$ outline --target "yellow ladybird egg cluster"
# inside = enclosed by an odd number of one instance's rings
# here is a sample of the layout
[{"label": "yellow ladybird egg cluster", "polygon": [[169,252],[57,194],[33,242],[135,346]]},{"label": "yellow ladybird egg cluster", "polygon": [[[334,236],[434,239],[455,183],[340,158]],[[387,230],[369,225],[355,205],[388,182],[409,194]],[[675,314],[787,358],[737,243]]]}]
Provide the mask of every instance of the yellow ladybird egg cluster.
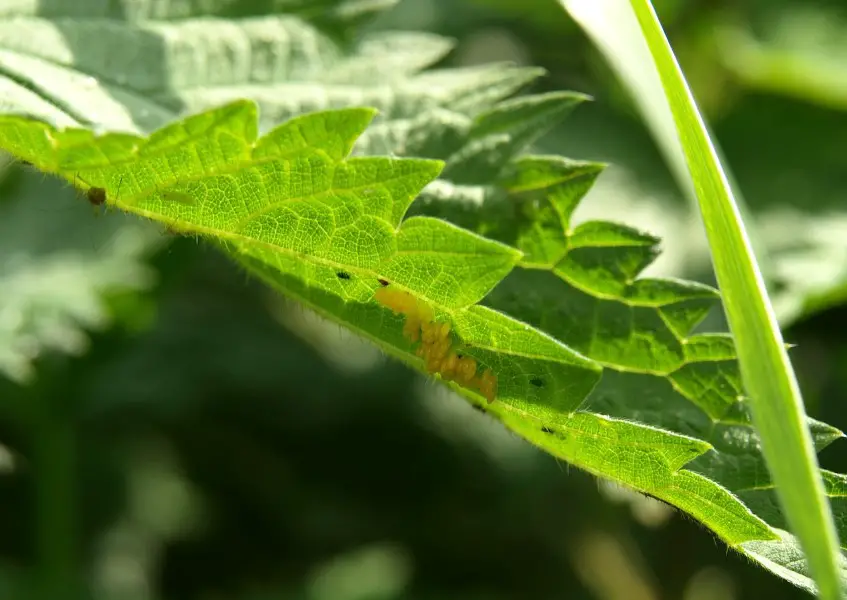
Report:
[{"label": "yellow ladybird egg cluster", "polygon": [[406,318],[403,331],[404,336],[414,343],[421,342],[415,353],[424,360],[428,373],[439,374],[441,378],[447,381],[455,381],[465,387],[478,389],[490,404],[494,401],[497,391],[497,378],[489,368],[477,375],[477,362],[472,357],[459,355],[454,349],[450,334],[451,328],[449,322],[437,322],[432,308],[425,303],[418,300],[408,292],[387,286],[375,290],[375,300],[396,314],[403,314]]}]

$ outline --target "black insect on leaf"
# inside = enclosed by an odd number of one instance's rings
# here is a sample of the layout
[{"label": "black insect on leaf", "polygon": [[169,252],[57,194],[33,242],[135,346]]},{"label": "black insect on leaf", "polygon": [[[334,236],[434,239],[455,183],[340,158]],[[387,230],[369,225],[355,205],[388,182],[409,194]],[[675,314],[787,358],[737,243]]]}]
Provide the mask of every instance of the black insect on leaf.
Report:
[{"label": "black insect on leaf", "polygon": [[96,187],[90,187],[86,193],[86,197],[91,204],[95,206],[102,206],[106,201],[106,191],[104,188]]}]

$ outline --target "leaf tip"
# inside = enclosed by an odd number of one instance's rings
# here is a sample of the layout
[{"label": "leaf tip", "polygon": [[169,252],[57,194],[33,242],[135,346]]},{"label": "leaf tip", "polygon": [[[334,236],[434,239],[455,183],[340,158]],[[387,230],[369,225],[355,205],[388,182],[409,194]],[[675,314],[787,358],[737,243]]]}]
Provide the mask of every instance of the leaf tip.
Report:
[{"label": "leaf tip", "polygon": [[584,102],[594,102],[594,97],[588,94],[577,92],[570,91],[572,92],[567,92],[567,94],[575,104],[580,104]]},{"label": "leaf tip", "polygon": [[435,180],[440,175],[444,168],[446,163],[442,160],[430,159],[415,159],[420,166],[422,171],[431,176],[431,180]]}]

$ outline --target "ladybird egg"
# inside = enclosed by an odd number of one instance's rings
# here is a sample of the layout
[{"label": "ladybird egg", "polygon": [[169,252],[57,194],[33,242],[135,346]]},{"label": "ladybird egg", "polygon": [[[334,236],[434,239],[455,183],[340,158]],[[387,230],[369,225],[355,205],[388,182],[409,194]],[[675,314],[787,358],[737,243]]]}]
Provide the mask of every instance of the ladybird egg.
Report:
[{"label": "ladybird egg", "polygon": [[441,371],[442,377],[448,380],[452,380],[454,375],[455,375],[459,359],[455,353],[451,353],[444,361],[441,367]]},{"label": "ladybird egg", "polygon": [[489,368],[482,375],[478,384],[478,387],[483,396],[487,399],[488,403],[492,403],[496,397],[497,385],[497,380]]},{"label": "ladybird egg", "polygon": [[431,344],[436,341],[437,330],[436,326],[432,323],[428,322],[422,322],[421,325],[422,339],[423,343],[427,344]]},{"label": "ladybird egg", "polygon": [[417,342],[420,338],[420,321],[413,317],[409,316],[404,324],[403,335],[413,342]]},{"label": "ladybird egg", "polygon": [[465,385],[471,383],[475,377],[477,365],[475,360],[469,357],[464,357],[458,359],[457,370],[458,380]]},{"label": "ladybird egg", "polygon": [[442,358],[434,355],[430,353],[426,358],[426,368],[429,373],[432,374],[438,373],[441,369],[442,362]]},{"label": "ladybird egg", "polygon": [[450,339],[445,339],[447,340],[442,340],[433,345],[433,353],[441,358],[445,358],[449,352],[450,348]]}]

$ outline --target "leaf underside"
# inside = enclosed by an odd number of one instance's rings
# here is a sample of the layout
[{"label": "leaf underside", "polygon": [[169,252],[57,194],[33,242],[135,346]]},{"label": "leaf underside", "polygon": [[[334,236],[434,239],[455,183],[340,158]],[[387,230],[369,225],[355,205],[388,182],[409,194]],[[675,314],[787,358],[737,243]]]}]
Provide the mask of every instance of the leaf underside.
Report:
[{"label": "leaf underside", "polygon": [[[372,299],[383,278],[431,307],[436,320],[449,322],[462,351],[498,376],[497,400],[490,405],[476,391],[451,383],[454,390],[536,446],[585,470],[664,500],[700,520],[730,545],[796,585],[811,586],[780,512],[743,394],[731,337],[694,330],[720,300],[715,290],[692,282],[638,278],[659,252],[657,238],[620,224],[602,221],[572,223],[571,216],[604,168],[601,164],[524,153],[531,143],[586,98],[576,93],[513,95],[541,72],[502,65],[419,72],[450,50],[447,40],[418,34],[379,34],[346,52],[308,20],[338,18],[325,26],[343,28],[343,3],[327,2],[323,12],[223,19],[154,21],[20,17],[0,24],[7,113],[35,114],[40,120],[9,114],[0,118],[0,148],[86,191],[104,189],[109,207],[155,221],[175,232],[206,237],[270,286],[373,341],[387,353],[422,371],[423,363],[402,333],[403,320]],[[96,37],[106,46],[155,47],[171,70],[140,69],[125,52],[107,64],[91,62],[105,53],[77,51],[78,43]],[[842,540],[847,538],[844,475],[825,473]],[[818,451],[843,435],[831,426],[810,421]],[[63,54],[45,40],[61,34],[74,51]],[[377,74],[372,60],[388,52],[396,58]],[[190,111],[218,106],[157,129],[181,111]],[[97,73],[96,88],[78,86],[84,73]],[[277,39],[283,52],[268,53],[268,41]],[[122,133],[93,135],[93,126]],[[186,40],[184,48],[167,40]]]}]

